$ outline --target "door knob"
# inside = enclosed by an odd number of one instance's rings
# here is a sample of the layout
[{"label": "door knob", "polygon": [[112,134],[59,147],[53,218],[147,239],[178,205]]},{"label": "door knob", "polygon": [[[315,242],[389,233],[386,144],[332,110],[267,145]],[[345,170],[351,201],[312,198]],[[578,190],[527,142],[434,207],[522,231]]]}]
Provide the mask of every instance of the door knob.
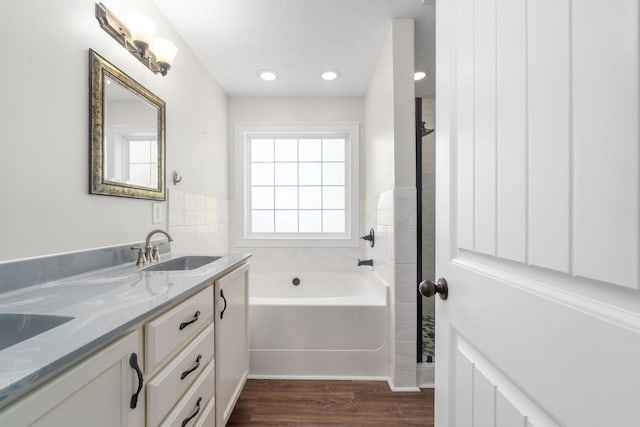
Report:
[{"label": "door knob", "polygon": [[448,284],[444,278],[439,278],[436,284],[429,280],[423,280],[419,285],[419,291],[423,296],[428,297],[433,297],[437,292],[442,300],[446,300],[448,297]]}]

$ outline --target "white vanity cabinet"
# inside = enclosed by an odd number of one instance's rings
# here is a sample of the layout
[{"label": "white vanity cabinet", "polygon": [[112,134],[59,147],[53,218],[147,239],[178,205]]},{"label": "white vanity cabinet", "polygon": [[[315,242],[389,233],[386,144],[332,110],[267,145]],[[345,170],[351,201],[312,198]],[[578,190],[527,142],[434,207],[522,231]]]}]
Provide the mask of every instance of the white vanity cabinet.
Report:
[{"label": "white vanity cabinet", "polygon": [[221,427],[225,426],[231,414],[248,376],[249,370],[248,297],[249,273],[249,265],[245,264],[215,281],[215,335],[216,395],[216,426]]},{"label": "white vanity cabinet", "polygon": [[73,366],[0,411],[0,427],[22,427],[26,426],[49,427],[213,427],[226,425],[249,373],[248,305],[248,264],[243,264],[225,275],[210,280],[207,286],[158,313],[152,314],[133,325],[126,335]]},{"label": "white vanity cabinet", "polygon": [[[140,369],[142,364],[142,342],[140,332],[134,331],[73,367],[0,412],[0,426],[15,427],[29,426],[44,427],[73,427],[77,426],[108,427],[143,427],[145,423],[145,402],[144,387],[138,380],[138,374],[131,362],[133,354]],[[133,395],[137,397],[135,408],[131,408]]]},{"label": "white vanity cabinet", "polygon": [[215,380],[214,375],[215,356],[214,325],[213,286],[211,284],[204,289],[145,324],[145,359],[147,363],[146,370],[151,374],[147,386],[147,408],[146,427],[176,426],[192,427],[199,418],[203,409],[213,397]]}]

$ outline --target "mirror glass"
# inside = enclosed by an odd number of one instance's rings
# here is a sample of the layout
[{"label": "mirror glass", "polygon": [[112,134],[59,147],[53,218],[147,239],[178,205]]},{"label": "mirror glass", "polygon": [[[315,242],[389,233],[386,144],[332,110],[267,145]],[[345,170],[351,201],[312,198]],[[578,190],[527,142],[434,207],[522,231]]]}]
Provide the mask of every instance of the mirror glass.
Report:
[{"label": "mirror glass", "polygon": [[165,200],[164,162],[164,128],[165,106],[163,101],[91,50],[91,88],[92,94],[91,113],[92,145],[91,164],[92,168],[90,193],[98,194],[160,200]]}]

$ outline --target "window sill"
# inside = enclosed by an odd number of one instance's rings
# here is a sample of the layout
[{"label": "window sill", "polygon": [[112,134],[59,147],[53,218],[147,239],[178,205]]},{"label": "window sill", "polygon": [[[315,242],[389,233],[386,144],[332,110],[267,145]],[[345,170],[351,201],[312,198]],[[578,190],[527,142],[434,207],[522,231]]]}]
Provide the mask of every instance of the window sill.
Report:
[{"label": "window sill", "polygon": [[357,238],[331,239],[329,238],[307,239],[287,239],[268,237],[263,238],[249,238],[239,239],[235,244],[236,247],[359,247],[359,242]]}]

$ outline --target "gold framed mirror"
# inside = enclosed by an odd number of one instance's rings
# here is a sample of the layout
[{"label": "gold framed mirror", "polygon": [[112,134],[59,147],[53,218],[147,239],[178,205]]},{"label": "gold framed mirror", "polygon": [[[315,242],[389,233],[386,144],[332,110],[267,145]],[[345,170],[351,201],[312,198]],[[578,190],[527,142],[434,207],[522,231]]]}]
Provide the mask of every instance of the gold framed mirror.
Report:
[{"label": "gold framed mirror", "polygon": [[165,102],[94,51],[90,49],[90,137],[91,149],[90,172],[90,193],[95,194],[155,200],[166,200],[165,169]]}]

